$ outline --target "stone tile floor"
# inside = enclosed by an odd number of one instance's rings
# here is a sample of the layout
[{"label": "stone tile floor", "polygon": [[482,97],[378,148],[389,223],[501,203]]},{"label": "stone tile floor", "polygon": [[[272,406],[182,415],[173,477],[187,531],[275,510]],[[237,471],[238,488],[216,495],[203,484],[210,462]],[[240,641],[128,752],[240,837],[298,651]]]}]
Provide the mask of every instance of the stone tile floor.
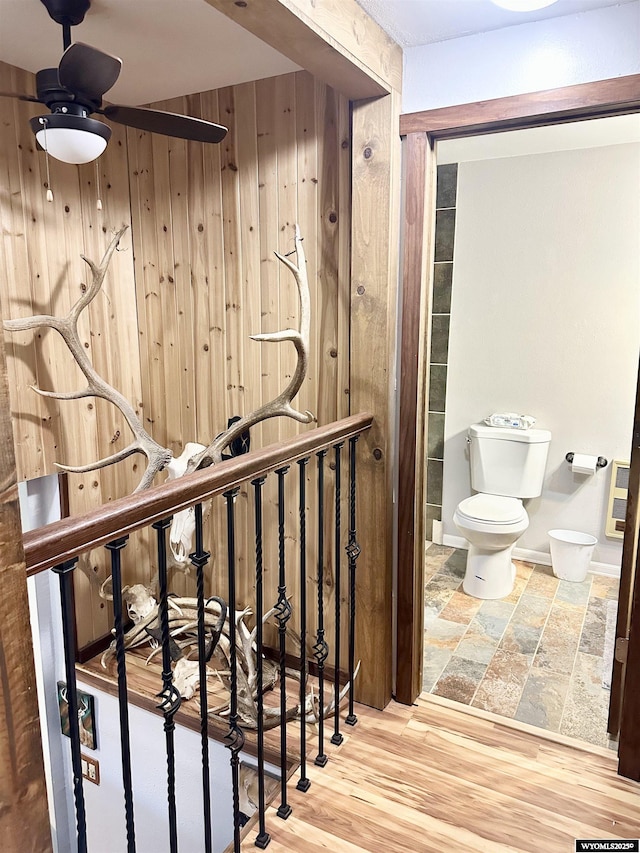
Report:
[{"label": "stone tile floor", "polygon": [[467,595],[462,588],[467,551],[432,544],[427,548],[425,574],[425,650],[423,676],[424,691],[605,747],[610,744],[606,730],[610,692],[602,687],[604,642],[608,602],[617,600],[618,579],[590,574],[582,584],[556,579],[550,567],[514,560],[518,574],[510,597],[500,600],[480,600]]}]

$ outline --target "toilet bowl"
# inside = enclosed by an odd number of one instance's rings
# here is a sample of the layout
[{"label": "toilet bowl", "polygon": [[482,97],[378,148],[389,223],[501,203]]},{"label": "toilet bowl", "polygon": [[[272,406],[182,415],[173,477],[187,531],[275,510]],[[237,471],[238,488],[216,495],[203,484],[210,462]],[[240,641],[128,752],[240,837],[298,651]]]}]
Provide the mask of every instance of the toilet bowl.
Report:
[{"label": "toilet bowl", "polygon": [[511,561],[513,546],[529,525],[529,518],[520,498],[479,493],[461,501],[453,516],[454,524],[470,544],[463,587],[466,593],[475,597],[485,599],[503,598],[511,593],[515,578],[515,567]]}]

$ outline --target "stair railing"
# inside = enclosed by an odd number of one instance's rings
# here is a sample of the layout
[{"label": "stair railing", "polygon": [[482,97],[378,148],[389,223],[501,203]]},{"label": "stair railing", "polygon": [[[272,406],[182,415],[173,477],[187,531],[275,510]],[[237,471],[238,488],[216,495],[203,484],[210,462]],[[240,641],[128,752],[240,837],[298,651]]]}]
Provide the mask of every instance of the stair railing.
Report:
[{"label": "stair railing", "polygon": [[[256,622],[257,729],[255,735],[258,775],[257,846],[263,850],[271,841],[266,824],[263,668],[265,652],[262,618],[264,611],[264,485],[270,477],[277,477],[277,557],[269,556],[278,571],[276,615],[278,642],[275,652],[280,678],[280,801],[276,815],[286,820],[292,812],[288,799],[287,700],[287,669],[295,665],[300,684],[299,777],[296,788],[305,793],[311,784],[307,774],[308,741],[305,686],[311,668],[318,679],[318,740],[315,764],[321,767],[327,763],[324,739],[325,687],[333,694],[335,713],[331,744],[341,744],[340,694],[345,676],[349,687],[348,725],[355,725],[353,685],[355,670],[356,561],[360,552],[356,527],[356,447],[359,436],[371,426],[373,416],[361,413],[292,438],[113,502],[85,515],[67,518],[23,535],[28,576],[50,569],[58,575],[61,599],[78,853],[87,852],[87,818],[83,791],[74,634],[73,575],[81,555],[103,545],[109,553],[112,581],[123,794],[128,853],[136,852],[136,839],[130,741],[124,617],[122,603],[122,564],[129,535],[148,526],[154,529],[158,574],[162,670],[158,707],[163,714],[167,765],[167,802],[170,852],[178,853],[179,817],[176,805],[174,719],[182,701],[172,676],[167,573],[167,530],[175,512],[195,507],[195,547],[190,559],[196,571],[198,628],[201,756],[203,799],[203,852],[212,853],[212,811],[209,769],[210,722],[208,718],[204,620],[205,605],[204,572],[211,556],[204,548],[202,503],[213,498],[223,499],[226,518],[226,563],[228,579],[228,607],[230,626],[240,603],[237,599],[236,498],[242,485],[253,492],[253,531],[255,542],[255,601],[250,602]],[[230,752],[233,799],[233,852],[240,852],[242,820],[239,802],[239,759],[247,736],[239,719],[236,630],[229,631],[230,678],[229,727],[225,740]],[[333,630],[329,639],[325,630],[326,562],[325,535],[333,528]],[[316,467],[317,501],[313,511],[315,565],[309,565],[307,476]],[[297,539],[298,601],[292,603],[286,587],[292,578],[285,545],[288,536]],[[291,662],[286,640],[293,607],[297,607],[298,660]],[[315,573],[313,580],[317,585],[317,606],[314,616],[315,634],[309,629],[308,568]],[[297,512],[286,511],[287,477],[297,481]],[[326,511],[326,467],[333,471],[333,513]],[[346,607],[341,607],[342,559],[347,559]],[[341,631],[349,639],[345,673],[341,657]],[[325,667],[332,642],[333,672],[328,685]],[[348,469],[348,487],[343,491],[343,468]],[[343,536],[343,515],[347,516],[348,536]],[[312,661],[307,645],[314,639]],[[297,518],[297,526],[291,530],[291,519]],[[348,453],[347,466],[341,464]]]}]

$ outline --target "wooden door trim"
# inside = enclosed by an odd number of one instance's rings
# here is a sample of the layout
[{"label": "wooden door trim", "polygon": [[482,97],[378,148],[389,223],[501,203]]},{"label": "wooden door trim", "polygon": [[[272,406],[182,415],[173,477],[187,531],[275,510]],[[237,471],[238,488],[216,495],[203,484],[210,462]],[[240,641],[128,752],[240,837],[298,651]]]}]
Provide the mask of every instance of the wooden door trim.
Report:
[{"label": "wooden door trim", "polygon": [[420,132],[427,133],[431,140],[532,127],[590,118],[636,112],[640,107],[640,74],[636,74],[589,83],[424,111],[404,114],[400,118],[400,135]]},{"label": "wooden door trim", "polygon": [[627,658],[625,663],[614,661],[611,689],[612,698],[609,716],[609,730],[615,733],[620,720],[619,763],[619,774],[640,782],[640,690],[637,674],[634,681],[630,683],[630,674],[640,672],[640,551],[639,546],[640,506],[638,487],[640,479],[640,367],[639,372],[633,430],[625,531],[622,562],[621,593],[618,604],[618,619],[615,638],[628,637]]},{"label": "wooden door trim", "polygon": [[412,702],[421,691],[422,677],[424,553],[424,531],[423,514],[415,510],[424,504],[424,477],[417,476],[416,460],[424,458],[423,438],[426,430],[419,428],[415,402],[423,395],[427,360],[423,327],[417,319],[430,316],[430,305],[421,310],[421,298],[430,298],[429,287],[422,288],[422,280],[428,280],[431,258],[425,226],[433,189],[433,156],[426,133],[416,132],[408,135],[404,146],[404,170],[413,177],[410,185],[405,184],[403,207],[404,237],[402,251],[402,301],[399,406],[398,513],[398,533],[397,556],[398,566],[413,567],[412,571],[398,571],[398,614],[411,612],[413,620],[397,619],[398,647],[405,650],[397,665],[395,693],[399,701]]},{"label": "wooden door trim", "polygon": [[[632,601],[631,589],[638,552],[638,529],[640,522],[640,505],[638,501],[637,485],[640,481],[640,366],[636,395],[635,410],[629,473],[626,515],[622,557],[622,565],[616,627],[616,639],[629,637]],[[619,734],[622,715],[622,692],[627,663],[614,659],[611,686],[611,696],[608,721],[608,731],[613,737]]]},{"label": "wooden door trim", "polygon": [[[403,255],[404,260],[433,256],[433,213],[432,194],[427,192],[428,169],[421,167],[421,159],[409,155],[421,134],[428,142],[431,150],[436,140],[579,120],[634,112],[640,109],[640,74],[528,94],[402,115],[400,121],[405,161],[405,193],[412,196],[412,204],[423,204],[422,210],[414,209],[411,215],[422,218],[424,229],[405,228]],[[415,342],[420,336],[420,324],[425,321],[413,307],[418,304],[427,312],[428,271],[421,269],[405,270],[403,274],[403,289],[409,288],[410,298],[401,320],[402,338],[400,342],[401,388],[399,403],[401,432],[415,424],[416,442],[400,441],[398,462],[400,490],[405,476],[415,484],[411,494],[405,494],[398,511],[398,529],[401,533],[398,551],[398,597],[396,645],[396,700],[410,705],[419,693],[422,664],[422,604],[423,550],[417,542],[417,532],[422,529],[425,476],[423,454],[417,456],[416,447],[426,448],[426,420],[417,413],[426,411],[426,383],[421,383],[411,373],[415,359]],[[640,625],[640,589],[632,606],[636,625]],[[640,661],[640,635],[633,653]],[[403,536],[412,542],[412,547],[401,548]],[[424,247],[415,246],[424,233]],[[638,691],[637,712],[640,718],[640,691]],[[420,598],[418,606],[411,596],[411,591]]]}]

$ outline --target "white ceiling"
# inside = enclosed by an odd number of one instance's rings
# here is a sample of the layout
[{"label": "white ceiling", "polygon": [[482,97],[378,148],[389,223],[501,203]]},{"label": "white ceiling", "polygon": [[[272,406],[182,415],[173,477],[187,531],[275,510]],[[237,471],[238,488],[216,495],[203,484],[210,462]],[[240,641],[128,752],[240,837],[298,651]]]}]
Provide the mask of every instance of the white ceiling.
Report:
[{"label": "white ceiling", "polygon": [[[176,96],[215,89],[220,87],[298,70],[298,66],[244,30],[203,0],[93,0],[83,23],[72,29],[72,38],[118,56],[124,61],[119,80],[106,96],[109,102],[138,105]],[[40,0],[0,0],[0,60],[32,72],[57,65],[62,53],[62,28],[51,19]]]},{"label": "white ceiling", "polygon": [[439,165],[561,151],[634,143],[640,143],[640,114],[635,114],[609,117],[477,136],[471,136],[437,142],[437,161]]},{"label": "white ceiling", "polygon": [[[251,35],[203,0],[94,0],[84,22],[73,30],[73,38],[122,57],[124,65],[120,79],[107,96],[109,102],[136,105],[298,70],[298,66]],[[518,14],[497,7],[489,0],[356,0],[402,46],[430,43],[556,16],[577,13],[634,0],[559,0],[553,5],[537,12]],[[57,65],[62,52],[61,28],[50,19],[40,0],[0,0],[0,60],[32,72]]]},{"label": "white ceiling", "polygon": [[551,6],[529,13],[512,12],[497,6],[490,0],[356,0],[395,41],[404,47],[410,47],[427,44],[550,18],[581,13],[608,6],[625,4],[634,0],[559,0]]}]

